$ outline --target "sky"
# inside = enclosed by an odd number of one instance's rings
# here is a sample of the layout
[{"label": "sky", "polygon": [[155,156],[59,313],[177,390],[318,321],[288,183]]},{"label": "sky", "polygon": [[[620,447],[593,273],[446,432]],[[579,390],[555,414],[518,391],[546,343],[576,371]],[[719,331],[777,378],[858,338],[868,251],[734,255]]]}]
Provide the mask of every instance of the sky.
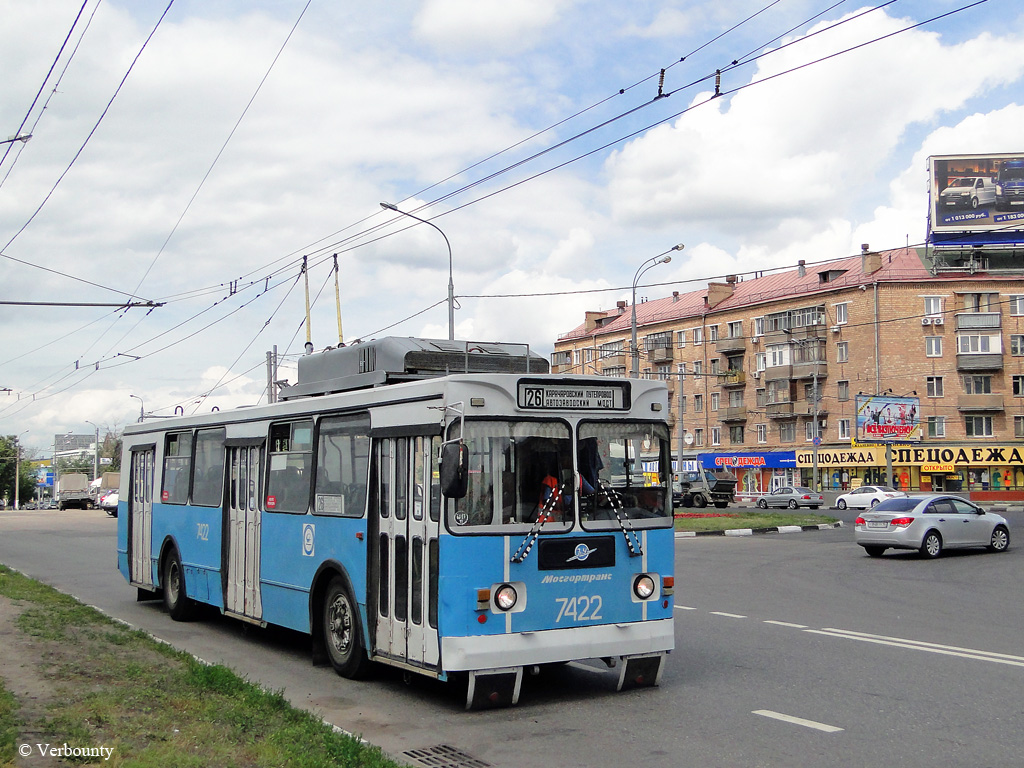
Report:
[{"label": "sky", "polygon": [[[872,6],[834,0],[398,0],[384,5],[306,0],[248,1],[0,0],[0,140],[31,133],[30,141],[0,144],[0,431],[45,454],[55,435],[121,428],[141,415],[204,412],[266,402],[266,352],[276,346],[290,382],[306,339],[306,281],[312,306],[309,333],[315,351],[339,344],[333,263],[337,254],[343,342],[393,335],[447,338],[449,263],[457,299],[454,334],[458,339],[525,342],[544,355],[590,311],[629,301],[634,277],[644,262],[682,243],[670,262],[643,273],[637,299],[695,290],[722,276],[809,263],[921,242],[926,238],[927,157],[937,154],[1024,151],[1024,6],[1014,0],[896,0]],[[17,305],[11,302],[158,305],[146,307]],[[435,226],[379,207],[385,200]]]}]

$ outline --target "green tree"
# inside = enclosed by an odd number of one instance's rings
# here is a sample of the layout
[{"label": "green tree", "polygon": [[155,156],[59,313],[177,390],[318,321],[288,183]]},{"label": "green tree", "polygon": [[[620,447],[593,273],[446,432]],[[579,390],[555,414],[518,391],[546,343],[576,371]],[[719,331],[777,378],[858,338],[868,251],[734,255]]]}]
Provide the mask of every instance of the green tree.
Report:
[{"label": "green tree", "polygon": [[[8,506],[13,505],[15,496],[14,487],[17,462],[17,439],[15,435],[0,436],[0,498],[6,498]],[[20,504],[23,504],[33,498],[35,491],[35,478],[31,465],[27,462],[32,457],[27,457],[23,448],[19,470],[19,482],[18,491]]]}]

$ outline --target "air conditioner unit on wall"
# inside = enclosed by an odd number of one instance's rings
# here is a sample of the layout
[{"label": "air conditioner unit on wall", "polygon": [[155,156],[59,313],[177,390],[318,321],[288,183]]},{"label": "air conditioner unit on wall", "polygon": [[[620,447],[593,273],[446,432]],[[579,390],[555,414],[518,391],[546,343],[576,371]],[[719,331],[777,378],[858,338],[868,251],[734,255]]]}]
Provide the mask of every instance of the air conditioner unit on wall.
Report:
[{"label": "air conditioner unit on wall", "polygon": [[752,339],[752,344],[759,344],[760,340],[760,336],[753,336]]},{"label": "air conditioner unit on wall", "polygon": [[944,318],[942,317],[936,317],[932,319],[932,323],[935,325],[943,325],[944,323]]},{"label": "air conditioner unit on wall", "polygon": [[834,333],[838,333],[841,329],[840,325],[836,325],[831,327],[831,332]]},{"label": "air conditioner unit on wall", "polygon": [[923,326],[927,326],[932,324],[932,318],[928,317],[922,317],[921,320],[921,325]]},{"label": "air conditioner unit on wall", "polygon": [[752,376],[756,381],[756,379],[760,379],[761,375],[761,371],[754,370],[752,374]]}]

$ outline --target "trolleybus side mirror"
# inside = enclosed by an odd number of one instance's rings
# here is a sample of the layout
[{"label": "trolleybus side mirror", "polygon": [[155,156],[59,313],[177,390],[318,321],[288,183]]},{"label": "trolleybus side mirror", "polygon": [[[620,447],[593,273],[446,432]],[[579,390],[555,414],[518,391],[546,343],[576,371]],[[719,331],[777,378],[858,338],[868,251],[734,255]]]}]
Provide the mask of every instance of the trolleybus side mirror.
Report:
[{"label": "trolleybus side mirror", "polygon": [[444,495],[449,498],[465,498],[468,488],[468,448],[462,442],[452,442],[444,445],[442,449],[440,471],[441,489]]}]

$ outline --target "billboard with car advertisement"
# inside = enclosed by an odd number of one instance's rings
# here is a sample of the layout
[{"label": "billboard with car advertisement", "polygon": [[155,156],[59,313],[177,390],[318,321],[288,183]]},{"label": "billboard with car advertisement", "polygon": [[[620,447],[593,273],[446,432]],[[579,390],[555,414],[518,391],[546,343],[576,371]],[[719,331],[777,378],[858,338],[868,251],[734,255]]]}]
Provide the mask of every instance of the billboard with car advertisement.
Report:
[{"label": "billboard with car advertisement", "polygon": [[929,156],[929,240],[937,244],[993,244],[1024,241],[1024,152],[1012,154]]},{"label": "billboard with car advertisement", "polygon": [[859,395],[855,398],[857,416],[855,440],[859,443],[912,443],[921,441],[920,414],[919,398],[915,397],[903,397]]}]

